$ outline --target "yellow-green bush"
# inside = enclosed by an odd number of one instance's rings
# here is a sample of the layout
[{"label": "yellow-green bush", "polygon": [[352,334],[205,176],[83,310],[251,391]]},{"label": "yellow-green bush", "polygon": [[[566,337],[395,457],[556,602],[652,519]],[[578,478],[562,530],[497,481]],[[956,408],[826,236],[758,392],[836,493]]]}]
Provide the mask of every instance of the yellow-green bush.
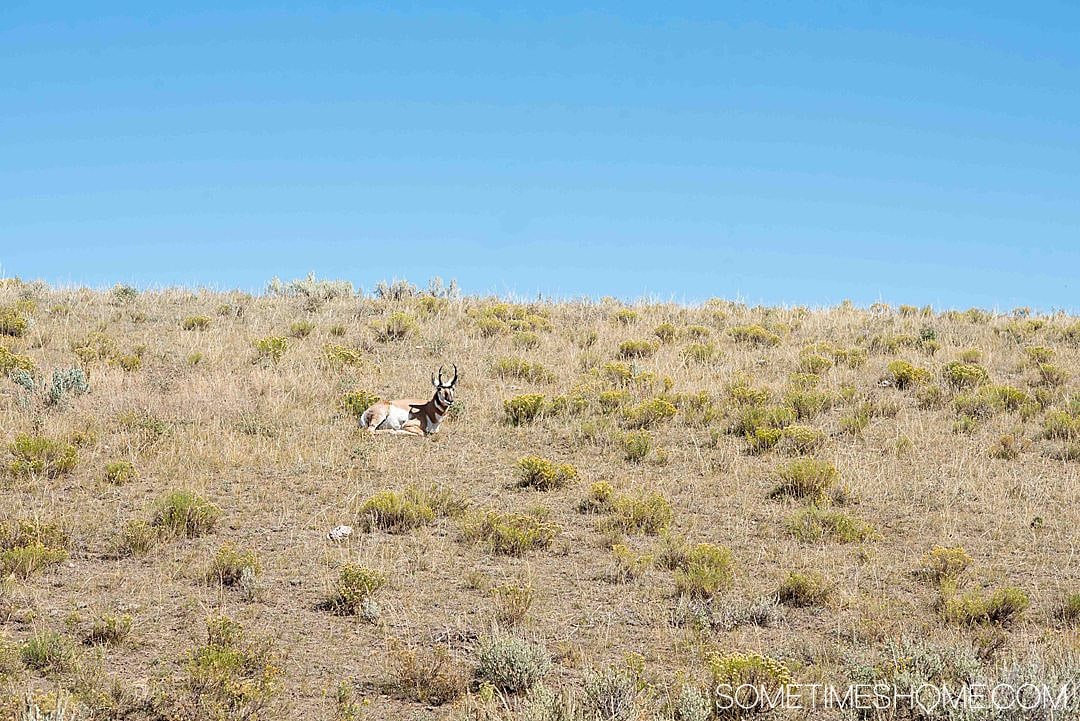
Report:
[{"label": "yellow-green bush", "polygon": [[547,519],[546,513],[538,510],[530,513],[501,513],[491,510],[479,510],[469,514],[463,519],[462,528],[463,537],[469,542],[480,543],[486,546],[497,555],[520,556],[531,550],[547,548],[561,531],[560,527]]},{"label": "yellow-green bush", "polygon": [[675,417],[677,411],[676,407],[668,401],[661,398],[653,398],[644,401],[634,407],[626,409],[623,414],[623,421],[628,426],[636,428],[648,428]]},{"label": "yellow-green bush", "polygon": [[932,381],[933,377],[931,372],[924,368],[918,367],[905,360],[896,360],[888,363],[886,379],[897,388],[902,389],[923,385]]},{"label": "yellow-green bush", "polygon": [[164,536],[194,538],[209,532],[216,524],[222,514],[219,508],[193,491],[179,490],[165,495],[158,503],[151,522]]},{"label": "yellow-green bush", "polygon": [[9,444],[9,450],[13,458],[8,467],[10,473],[17,477],[43,476],[53,478],[71,472],[78,462],[78,452],[72,444],[43,436],[20,434]]},{"label": "yellow-green bush", "polygon": [[134,465],[129,461],[121,461],[107,462],[104,468],[104,480],[109,483],[116,485],[121,485],[134,479],[136,475]]},{"label": "yellow-green bush", "polygon": [[552,397],[548,406],[547,412],[554,416],[572,416],[579,415],[588,409],[589,401],[585,396],[578,393],[556,395]]},{"label": "yellow-green bush", "polygon": [[623,325],[630,325],[638,320],[639,314],[634,310],[627,308],[619,308],[612,316],[613,320]]},{"label": "yellow-green bush", "polygon": [[524,349],[534,349],[539,347],[541,341],[540,337],[537,333],[530,331],[518,331],[512,335],[511,342],[514,347]]},{"label": "yellow-green bush", "polygon": [[629,533],[642,533],[648,535],[655,535],[667,529],[673,521],[674,514],[670,503],[661,495],[655,492],[649,492],[640,495],[632,496],[617,496],[611,499],[610,515],[604,525],[606,529]]},{"label": "yellow-green bush", "polygon": [[183,329],[188,331],[197,330],[206,330],[211,325],[211,320],[208,316],[202,315],[197,316],[190,316],[184,319],[182,323]]},{"label": "yellow-green bush", "polygon": [[[750,698],[755,703],[751,706],[749,701],[743,701],[742,706],[733,705],[732,710],[718,709],[717,714],[718,718],[724,715],[735,717],[768,711],[770,708],[765,696],[774,697],[782,693],[792,682],[791,672],[781,661],[756,653],[745,653],[736,652],[723,655],[714,653],[707,657],[706,663],[710,677],[710,688],[722,697],[735,699],[738,689],[751,687],[764,691]],[[725,706],[726,702],[719,705]]]},{"label": "yellow-green bush", "polygon": [[556,378],[555,374],[548,370],[538,363],[515,357],[501,357],[492,365],[492,372],[496,377],[505,378],[514,378],[539,383],[552,383]]},{"label": "yellow-green bush", "polygon": [[254,344],[257,354],[257,359],[262,360],[269,360],[275,363],[279,362],[288,348],[288,342],[286,338],[282,336],[269,336],[255,340]]},{"label": "yellow-green bush", "polygon": [[755,325],[735,326],[728,329],[728,334],[736,343],[752,345],[763,347],[770,347],[779,345],[782,339],[779,335],[766,329],[762,325],[753,324]]},{"label": "yellow-green bush", "polygon": [[621,408],[631,397],[629,391],[622,389],[609,389],[601,392],[598,396],[598,402],[602,413],[608,414],[613,413]]},{"label": "yellow-green bush", "polygon": [[524,394],[504,400],[503,407],[505,421],[511,425],[519,425],[532,422],[540,415],[543,409],[545,397],[541,394]]},{"label": "yellow-green bush", "polygon": [[593,513],[606,512],[611,509],[615,496],[615,488],[609,483],[605,481],[599,481],[591,484],[588,495],[581,502],[578,507],[581,512],[586,513]]},{"label": "yellow-green bush", "polygon": [[879,535],[873,526],[863,520],[840,511],[823,509],[815,505],[799,510],[788,517],[786,524],[788,532],[800,541],[811,542],[830,540],[847,543],[877,539]]},{"label": "yellow-green bush", "polygon": [[657,351],[657,344],[647,340],[626,340],[619,343],[618,353],[620,357],[627,359],[640,358],[644,358],[652,356]]},{"label": "yellow-green bush", "polygon": [[0,308],[0,335],[5,335],[15,337],[23,336],[29,328],[29,321],[17,308],[9,306],[4,306]]},{"label": "yellow-green bush", "polygon": [[403,533],[414,528],[431,523],[436,517],[436,512],[423,493],[413,488],[408,488],[402,492],[387,490],[377,492],[364,501],[358,511],[358,525],[366,531],[381,530],[391,533]]},{"label": "yellow-green bush", "polygon": [[344,394],[339,401],[340,406],[346,411],[352,415],[358,418],[372,405],[380,400],[379,396],[364,390],[358,390]]},{"label": "yellow-green bush", "polygon": [[638,578],[652,566],[653,560],[652,556],[645,554],[637,554],[624,544],[614,544],[611,549],[614,557],[615,568],[612,579],[618,582],[627,582]]},{"label": "yellow-green bush", "polygon": [[665,322],[660,324],[654,329],[653,333],[661,342],[666,344],[672,342],[676,339],[678,332],[676,328],[673,324]]},{"label": "yellow-green bush", "polygon": [[713,361],[717,356],[717,347],[712,342],[707,343],[692,343],[686,346],[683,350],[683,357],[688,361],[698,363],[707,363]]},{"label": "yellow-green bush", "polygon": [[833,362],[828,358],[824,356],[815,354],[806,354],[801,357],[797,366],[798,372],[820,375],[832,368]]},{"label": "yellow-green bush", "polygon": [[693,547],[688,553],[685,565],[676,568],[674,575],[676,593],[681,596],[702,599],[711,598],[730,587],[734,578],[734,558],[729,548],[702,542]]},{"label": "yellow-green bush", "polygon": [[361,366],[364,362],[364,353],[360,348],[352,347],[334,343],[328,343],[323,346],[323,358],[326,364],[333,368],[339,369],[348,366]]},{"label": "yellow-green bush", "polygon": [[1041,363],[1037,365],[1037,373],[1036,384],[1042,386],[1050,388],[1057,388],[1065,386],[1069,378],[1069,374],[1066,369],[1047,363]]},{"label": "yellow-green bush", "polygon": [[776,486],[770,495],[775,496],[790,496],[796,498],[818,501],[825,499],[828,493],[838,481],[839,474],[834,465],[830,462],[813,458],[801,458],[789,462],[776,471],[775,476]]},{"label": "yellow-green bush", "polygon": [[376,339],[381,342],[390,342],[403,340],[418,332],[419,328],[417,321],[413,316],[403,311],[392,312],[384,321],[373,326]]},{"label": "yellow-green bush", "polygon": [[648,455],[652,447],[652,437],[649,432],[642,430],[640,431],[632,431],[622,435],[620,440],[626,460],[637,463],[643,461]]},{"label": "yellow-green bush", "polygon": [[23,371],[27,373],[32,374],[36,372],[36,368],[33,361],[29,356],[16,354],[6,347],[0,344],[0,377],[8,375],[15,371]]},{"label": "yellow-green bush", "polygon": [[947,581],[954,581],[962,575],[972,564],[973,560],[963,547],[957,546],[951,547],[935,546],[932,550],[923,555],[916,571],[918,575],[936,582]]},{"label": "yellow-green bush", "polygon": [[359,564],[347,563],[341,569],[337,580],[332,590],[324,602],[324,607],[336,615],[363,615],[365,603],[388,582],[387,575]]},{"label": "yellow-green bush", "polygon": [[951,595],[947,589],[942,608],[942,615],[947,621],[963,625],[989,624],[1004,625],[1010,623],[1023,613],[1029,604],[1029,597],[1023,590],[1013,587],[1006,587],[986,594],[974,591],[969,593]]},{"label": "yellow-green bush", "polygon": [[954,388],[970,388],[979,386],[989,382],[989,376],[985,368],[977,364],[960,361],[952,361],[944,366],[942,370],[943,379]]},{"label": "yellow-green bush", "polygon": [[818,572],[791,572],[779,586],[776,592],[776,596],[779,602],[788,606],[801,607],[821,606],[827,602],[836,586]]},{"label": "yellow-green bush", "polygon": [[558,464],[533,454],[519,459],[517,463],[519,487],[531,487],[540,490],[548,490],[561,488],[577,480],[579,474],[572,464]]},{"label": "yellow-green bush", "polygon": [[232,543],[225,543],[220,546],[214,556],[207,572],[207,578],[218,582],[226,586],[238,585],[246,572],[256,576],[261,573],[261,565],[254,551],[243,551],[239,549]]}]

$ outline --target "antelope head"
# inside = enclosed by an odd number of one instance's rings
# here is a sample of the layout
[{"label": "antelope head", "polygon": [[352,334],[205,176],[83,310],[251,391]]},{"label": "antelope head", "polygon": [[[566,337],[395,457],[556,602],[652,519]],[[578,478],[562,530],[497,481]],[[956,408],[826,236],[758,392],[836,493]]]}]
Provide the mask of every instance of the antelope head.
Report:
[{"label": "antelope head", "polygon": [[456,364],[453,364],[453,376],[448,382],[443,380],[443,366],[439,366],[437,378],[435,373],[432,374],[431,381],[435,389],[435,399],[438,405],[447,408],[454,402],[454,396],[455,386],[458,379],[458,370]]}]

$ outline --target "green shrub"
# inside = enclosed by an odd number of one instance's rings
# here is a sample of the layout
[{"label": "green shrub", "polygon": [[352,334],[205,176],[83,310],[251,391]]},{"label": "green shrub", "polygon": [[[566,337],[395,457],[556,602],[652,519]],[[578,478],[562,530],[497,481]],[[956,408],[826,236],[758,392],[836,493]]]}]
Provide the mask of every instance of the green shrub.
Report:
[{"label": "green shrub", "polygon": [[515,637],[507,636],[496,636],[481,640],[477,653],[476,678],[505,693],[514,693],[527,690],[544,678],[551,670],[551,659],[547,651],[540,646]]},{"label": "green shrub", "polygon": [[512,335],[511,342],[514,347],[524,349],[534,349],[539,347],[541,340],[539,334],[529,331],[518,331]]},{"label": "green shrub", "polygon": [[323,357],[327,365],[333,368],[338,369],[346,367],[354,367],[363,365],[365,360],[364,353],[360,348],[352,347],[334,343],[328,343],[323,345]]},{"label": "green shrub", "polygon": [[728,333],[733,340],[737,343],[765,347],[778,346],[781,342],[781,337],[760,325],[756,325],[736,326],[728,329]]},{"label": "green shrub", "polygon": [[660,494],[652,492],[634,496],[617,496],[611,499],[610,515],[605,524],[605,528],[626,533],[642,533],[648,535],[655,535],[667,529],[672,523],[674,514],[670,503]]},{"label": "green shrub", "polygon": [[211,325],[211,319],[207,316],[199,315],[201,316],[192,316],[185,318],[182,324],[183,329],[189,331],[196,330],[200,331],[205,330]]},{"label": "green shrub", "polygon": [[1075,624],[1080,621],[1080,593],[1073,593],[1067,595],[1063,600],[1056,611],[1057,617],[1069,624]]},{"label": "green shrub", "polygon": [[548,412],[554,416],[575,416],[580,414],[587,410],[589,403],[588,399],[583,395],[576,393],[571,394],[557,395],[552,397],[548,407]]},{"label": "green shrub", "polygon": [[840,476],[831,462],[810,458],[804,458],[791,461],[779,469],[775,474],[776,486],[770,495],[775,496],[790,496],[796,498],[818,501],[824,500]]},{"label": "green shrub", "polygon": [[384,342],[402,341],[414,334],[420,329],[414,317],[404,311],[396,311],[380,323],[373,327],[377,341]]},{"label": "green shrub", "polygon": [[782,429],[780,434],[779,445],[784,452],[791,454],[809,454],[819,449],[824,444],[825,438],[824,432],[809,426],[793,424]]},{"label": "green shrub", "polygon": [[598,397],[598,402],[602,413],[609,414],[619,410],[630,398],[630,393],[624,389],[612,389],[601,392]]},{"label": "green shrub", "polygon": [[731,552],[728,548],[707,543],[702,543],[695,546],[689,551],[685,565],[676,568],[674,575],[676,593],[680,596],[701,599],[711,598],[730,587],[734,578],[734,560]]},{"label": "green shrub", "polygon": [[339,403],[342,408],[351,415],[358,419],[368,408],[380,400],[379,396],[364,390],[358,390],[347,393],[341,397]]},{"label": "green shrub", "polygon": [[786,393],[784,397],[785,404],[794,410],[797,419],[806,420],[811,419],[835,405],[837,399],[835,395],[829,392],[806,390],[793,390]]},{"label": "green shrub", "polygon": [[717,711],[718,717],[723,713],[735,718],[741,715],[749,716],[762,712],[767,712],[770,708],[765,697],[773,698],[782,693],[792,682],[791,673],[781,661],[756,653],[744,653],[734,652],[722,656],[716,653],[711,654],[705,661],[710,675],[710,688],[724,695],[735,697],[738,689],[749,687],[761,689],[761,693],[753,695],[730,713],[726,711]]},{"label": "green shrub", "polygon": [[840,511],[828,510],[813,506],[798,510],[788,517],[786,525],[789,533],[800,541],[809,542],[828,540],[849,543],[876,539],[880,536],[869,523]]},{"label": "green shrub", "polygon": [[493,599],[496,609],[496,620],[505,627],[520,625],[523,622],[534,599],[535,593],[531,583],[522,584],[504,584],[491,589]]},{"label": "green shrub", "polygon": [[1037,365],[1038,376],[1036,382],[1038,385],[1050,388],[1057,388],[1065,386],[1069,378],[1069,372],[1063,368],[1047,363],[1041,363]]},{"label": "green shrub", "polygon": [[547,519],[545,512],[539,511],[528,513],[501,513],[491,510],[480,510],[469,514],[463,519],[462,532],[466,541],[484,544],[497,555],[521,556],[530,550],[547,548],[561,531],[560,527]]},{"label": "green shrub", "polygon": [[666,344],[673,342],[676,338],[678,333],[676,328],[673,324],[665,322],[660,324],[654,329],[653,333],[661,342]]},{"label": "green shrub", "polygon": [[947,596],[944,600],[942,611],[943,616],[947,621],[963,625],[989,624],[1006,625],[1022,614],[1029,604],[1028,596],[1023,590],[1013,587],[1006,587],[985,595],[975,592]]},{"label": "green shrub", "polygon": [[1056,439],[1071,440],[1080,439],[1080,415],[1074,415],[1066,410],[1048,412],[1043,422],[1043,437],[1050,439]]},{"label": "green shrub", "polygon": [[557,464],[551,461],[535,455],[531,455],[519,459],[517,463],[519,487],[529,487],[544,491],[561,488],[577,480],[578,473],[575,467],[569,464]]},{"label": "green shrub", "polygon": [[516,378],[537,383],[552,383],[556,378],[555,374],[548,370],[538,363],[532,363],[523,359],[514,357],[504,357],[497,360],[492,368],[492,372],[496,377],[505,378]]},{"label": "green shrub", "polygon": [[653,560],[652,556],[634,553],[626,544],[614,544],[611,549],[614,557],[615,567],[612,578],[615,582],[624,583],[636,579],[651,567]]},{"label": "green shrub", "polygon": [[157,529],[145,521],[136,519],[128,522],[118,536],[115,542],[115,552],[121,556],[142,556],[148,553],[156,544],[159,537]]},{"label": "green shrub", "polygon": [[631,431],[621,436],[620,440],[624,453],[625,459],[631,462],[640,463],[647,457],[652,447],[652,437],[649,432],[643,430],[639,431]]},{"label": "green shrub", "polygon": [[104,480],[109,483],[116,485],[121,485],[134,479],[136,475],[134,465],[129,461],[116,461],[106,463],[104,469]]},{"label": "green shrub", "polygon": [[16,337],[24,336],[29,327],[29,322],[18,309],[10,306],[0,307],[0,335]]},{"label": "green shrub", "polygon": [[830,359],[820,355],[812,354],[802,355],[799,361],[797,368],[800,372],[816,375],[820,375],[832,368],[833,363]]},{"label": "green shrub", "polygon": [[268,360],[274,363],[279,362],[288,348],[288,342],[286,338],[282,336],[268,336],[257,340],[253,343],[257,353],[257,360]]},{"label": "green shrub", "polygon": [[684,329],[683,334],[688,338],[692,340],[701,342],[710,338],[712,333],[710,328],[700,325],[690,325]]},{"label": "green shrub", "polygon": [[340,324],[332,324],[328,329],[329,334],[334,337],[342,337],[346,335],[347,329],[344,325]]},{"label": "green shrub", "polygon": [[630,325],[638,320],[638,313],[632,309],[624,308],[619,308],[612,316],[613,320],[623,325]]},{"label": "green shrub", "polygon": [[584,513],[593,513],[606,512],[611,510],[615,496],[615,488],[609,483],[605,481],[599,481],[594,483],[590,486],[589,493],[579,504],[578,509]]},{"label": "green shrub", "polygon": [[271,702],[281,689],[281,667],[270,641],[265,639],[249,639],[240,624],[225,616],[211,616],[207,622],[207,641],[193,650],[184,668],[184,675],[175,689],[170,689],[163,703],[177,718],[198,719],[264,719]]},{"label": "green shrub", "polygon": [[524,394],[504,400],[503,406],[505,421],[511,425],[520,425],[534,421],[542,413],[545,397],[541,394]]},{"label": "green shrub", "polygon": [[207,575],[208,579],[216,581],[226,586],[231,586],[239,584],[245,573],[257,576],[261,573],[261,566],[256,555],[253,551],[240,551],[232,543],[226,543],[220,546],[211,562]]},{"label": "green shrub", "polygon": [[384,586],[388,580],[385,574],[357,564],[347,563],[341,569],[335,585],[323,604],[325,609],[337,615],[365,615],[365,607],[369,602],[374,593]]},{"label": "green shrub", "polygon": [[683,350],[683,357],[688,361],[696,363],[708,363],[714,360],[717,355],[717,349],[714,343],[692,343],[686,346]]},{"label": "green shrub", "polygon": [[21,371],[27,374],[33,375],[37,370],[33,361],[29,356],[16,354],[6,347],[0,344],[0,377],[12,375],[15,371]]},{"label": "green shrub", "polygon": [[983,367],[973,363],[965,363],[961,361],[952,361],[943,367],[942,376],[947,383],[954,388],[967,388],[976,387],[989,382],[989,375]]},{"label": "green shrub", "polygon": [[23,664],[28,668],[46,675],[69,672],[75,668],[76,660],[74,649],[70,641],[67,637],[53,631],[40,630],[27,640],[22,647],[20,653]]},{"label": "green shrub", "polygon": [[431,523],[436,517],[436,511],[421,492],[411,488],[401,492],[386,490],[377,492],[366,500],[359,508],[358,525],[366,531],[381,530],[392,533],[403,533],[414,528]]},{"label": "green shrub", "polygon": [[676,407],[668,401],[661,398],[652,398],[624,411],[623,420],[627,426],[635,428],[648,428],[656,425],[664,421],[672,419],[677,413]]},{"label": "green shrub", "polygon": [[918,575],[936,582],[947,581],[955,581],[970,567],[973,561],[964,548],[959,546],[949,547],[935,546],[932,550],[924,554],[916,571]]},{"label": "green shrub", "polygon": [[620,343],[618,351],[619,356],[626,359],[641,358],[651,357],[657,351],[657,344],[653,342],[645,340],[626,340]]},{"label": "green shrub", "polygon": [[926,384],[932,381],[933,376],[927,369],[915,366],[906,360],[895,360],[888,364],[886,377],[896,388],[905,389]]},{"label": "green shrub", "polygon": [[780,585],[777,590],[776,595],[780,603],[790,606],[801,607],[821,606],[826,603],[834,590],[835,586],[822,575],[815,572],[791,572]]},{"label": "green shrub", "polygon": [[984,355],[981,350],[972,348],[964,350],[960,353],[959,358],[963,363],[977,364],[982,362]]},{"label": "green shrub", "polygon": [[169,537],[181,537],[194,538],[209,532],[220,518],[221,512],[219,508],[192,491],[178,490],[168,494],[159,501],[151,523],[162,534]]},{"label": "green shrub", "polygon": [[77,450],[72,444],[42,436],[18,434],[8,447],[13,458],[9,465],[9,472],[16,477],[42,476],[53,478],[69,473],[76,466],[78,459]]},{"label": "green shrub", "polygon": [[27,578],[38,570],[50,566],[59,564],[68,559],[68,551],[61,547],[48,546],[36,539],[23,544],[6,547],[0,550],[0,575],[4,576],[13,575],[19,578]]}]

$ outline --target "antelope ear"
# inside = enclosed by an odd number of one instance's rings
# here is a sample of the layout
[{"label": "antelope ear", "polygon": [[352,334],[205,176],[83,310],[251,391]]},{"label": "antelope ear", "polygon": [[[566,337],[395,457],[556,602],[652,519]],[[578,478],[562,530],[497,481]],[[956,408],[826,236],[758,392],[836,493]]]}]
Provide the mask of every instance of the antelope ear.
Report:
[{"label": "antelope ear", "polygon": [[426,406],[426,402],[425,404],[409,404],[411,410],[417,411],[422,409]]}]

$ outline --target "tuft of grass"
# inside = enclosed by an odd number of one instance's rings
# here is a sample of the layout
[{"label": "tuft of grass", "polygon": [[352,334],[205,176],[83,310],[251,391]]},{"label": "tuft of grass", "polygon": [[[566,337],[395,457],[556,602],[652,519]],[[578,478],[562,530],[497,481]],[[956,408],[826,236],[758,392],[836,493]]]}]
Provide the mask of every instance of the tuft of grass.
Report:
[{"label": "tuft of grass", "polygon": [[618,353],[619,357],[626,359],[646,358],[652,356],[658,348],[658,344],[647,340],[640,339],[636,340],[627,340],[623,341],[619,344]]},{"label": "tuft of grass", "polygon": [[479,681],[484,682],[505,693],[514,693],[527,690],[539,682],[550,672],[552,664],[550,656],[545,649],[540,646],[516,637],[500,635],[483,639],[478,648],[475,676]]},{"label": "tuft of grass", "polygon": [[439,646],[433,649],[420,649],[408,648],[395,640],[390,647],[391,654],[389,663],[391,680],[390,689],[397,697],[431,706],[440,706],[451,702],[468,692],[469,673],[463,665],[452,658],[447,646]]},{"label": "tuft of grass", "polygon": [[179,490],[170,493],[159,500],[150,524],[158,529],[161,535],[174,538],[184,537],[193,538],[203,535],[211,530],[220,518],[221,512],[219,508],[193,491]]},{"label": "tuft of grass", "polygon": [[964,594],[946,595],[942,607],[942,614],[946,621],[962,625],[992,624],[999,625],[1007,625],[1020,616],[1029,604],[1029,597],[1023,590],[1013,587],[1005,587],[984,595],[978,592],[971,592]]},{"label": "tuft of grass", "polygon": [[939,583],[943,581],[955,581],[971,566],[973,560],[963,547],[957,546],[951,547],[935,546],[932,550],[923,555],[916,570],[917,575]]},{"label": "tuft of grass", "polygon": [[615,566],[612,578],[615,582],[624,583],[640,577],[653,563],[652,555],[637,554],[624,544],[616,544],[611,547]]},{"label": "tuft of grass", "polygon": [[619,308],[612,316],[613,320],[622,325],[629,325],[637,321],[640,315],[634,310],[626,308]]},{"label": "tuft of grass", "polygon": [[702,364],[709,363],[716,359],[718,352],[717,348],[714,343],[709,342],[707,343],[692,343],[686,346],[682,352],[684,359],[690,362]]},{"label": "tuft of grass", "polygon": [[372,614],[366,608],[374,594],[388,582],[387,575],[359,564],[347,563],[341,568],[337,581],[323,604],[325,609],[336,615],[359,616]]},{"label": "tuft of grass", "polygon": [[873,526],[863,520],[840,511],[822,509],[815,505],[799,510],[788,517],[786,524],[788,532],[800,541],[811,542],[830,540],[846,543],[858,542],[876,539],[880,536]]},{"label": "tuft of grass", "polygon": [[525,619],[535,597],[535,592],[531,583],[520,583],[518,584],[505,584],[491,588],[494,604],[496,609],[495,618],[503,627],[519,626]]},{"label": "tuft of grass", "polygon": [[1067,624],[1074,625],[1080,622],[1080,593],[1070,593],[1064,598],[1056,610],[1055,615]]},{"label": "tuft of grass", "polygon": [[466,541],[486,545],[495,555],[523,556],[527,551],[547,548],[562,529],[556,524],[548,520],[546,511],[538,510],[528,513],[502,513],[492,510],[478,510],[466,515],[461,526],[463,536]]},{"label": "tuft of grass", "polygon": [[791,672],[781,661],[758,653],[733,652],[723,655],[714,652],[705,660],[710,677],[710,688],[733,695],[737,689],[753,687],[762,691],[745,701],[737,709],[739,713],[726,714],[733,717],[741,715],[750,716],[770,709],[766,697],[773,698],[782,693],[792,682]]},{"label": "tuft of grass", "polygon": [[307,337],[315,330],[315,325],[313,322],[306,320],[299,320],[290,324],[289,332],[289,336],[296,339],[302,339]]},{"label": "tuft of grass", "polygon": [[182,323],[182,329],[189,331],[200,331],[208,329],[211,324],[211,320],[208,316],[202,315],[190,316],[184,319]]},{"label": "tuft of grass", "polygon": [[120,460],[106,463],[104,469],[104,480],[109,483],[115,485],[122,485],[131,481],[136,477],[136,472],[133,464],[129,461]]},{"label": "tuft of grass", "polygon": [[538,418],[543,410],[545,398],[543,394],[524,394],[504,400],[503,407],[505,421],[510,425],[520,425],[532,422]]},{"label": "tuft of grass", "polygon": [[78,461],[78,452],[72,444],[38,435],[19,434],[9,445],[9,450],[13,458],[9,464],[8,469],[13,476],[23,478],[35,476],[53,478],[72,472]]},{"label": "tuft of grass", "polygon": [[28,639],[20,649],[21,660],[26,667],[46,675],[69,672],[75,668],[76,662],[75,652],[71,641],[65,636],[53,631],[40,630]]},{"label": "tuft of grass", "polygon": [[1037,372],[1036,385],[1051,388],[1057,388],[1064,387],[1067,383],[1069,379],[1069,374],[1067,370],[1058,366],[1048,363],[1041,363],[1037,365]]},{"label": "tuft of grass", "polygon": [[366,531],[380,530],[392,533],[403,533],[414,528],[430,524],[436,517],[436,511],[422,492],[414,488],[409,488],[402,492],[389,490],[379,491],[367,499],[360,507],[358,513],[358,525]]},{"label": "tuft of grass", "polygon": [[676,567],[674,575],[676,593],[680,596],[699,599],[710,599],[730,587],[734,579],[734,558],[729,548],[701,542],[688,551],[684,563]]},{"label": "tuft of grass", "polygon": [[144,556],[156,545],[159,539],[158,529],[140,519],[135,519],[128,522],[121,531],[114,542],[115,552],[120,556]]},{"label": "tuft of grass", "polygon": [[821,375],[825,373],[833,367],[833,361],[824,356],[815,354],[806,354],[801,357],[797,366],[798,372],[816,375]]},{"label": "tuft of grass", "polygon": [[615,488],[609,483],[605,481],[598,481],[591,485],[587,496],[579,503],[578,510],[583,513],[596,513],[607,512],[611,510],[615,497]]},{"label": "tuft of grass", "polygon": [[530,455],[519,459],[517,463],[518,479],[517,487],[527,487],[545,491],[564,487],[578,479],[578,471],[572,464],[557,464],[551,461],[535,455]]},{"label": "tuft of grass", "polygon": [[677,338],[678,332],[676,327],[670,323],[666,322],[660,324],[654,329],[653,334],[660,342],[666,344],[671,343]]},{"label": "tuft of grass", "polygon": [[791,572],[780,584],[775,594],[778,600],[782,604],[795,607],[809,607],[825,605],[835,589],[835,585],[818,572]]},{"label": "tuft of grass", "polygon": [[511,344],[516,348],[530,350],[538,348],[541,343],[541,338],[537,333],[530,331],[517,331],[511,337]]},{"label": "tuft of grass", "polygon": [[831,462],[808,457],[791,461],[780,468],[775,474],[776,486],[771,493],[771,497],[787,496],[814,501],[824,500],[839,478],[839,473]]}]

